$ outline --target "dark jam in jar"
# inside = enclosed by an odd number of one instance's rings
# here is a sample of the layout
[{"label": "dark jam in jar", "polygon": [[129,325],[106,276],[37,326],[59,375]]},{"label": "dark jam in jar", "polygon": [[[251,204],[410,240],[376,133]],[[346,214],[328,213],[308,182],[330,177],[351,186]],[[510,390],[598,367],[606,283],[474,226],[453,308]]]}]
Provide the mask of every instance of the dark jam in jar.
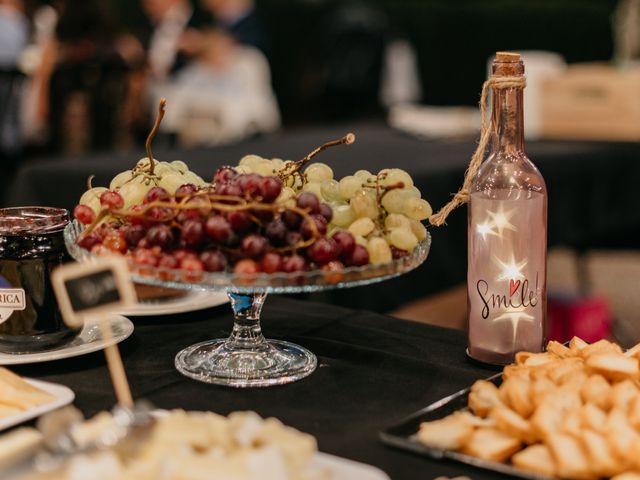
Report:
[{"label": "dark jam in jar", "polygon": [[69,220],[68,212],[63,209],[43,207],[18,207],[0,209],[0,352],[21,353],[39,351],[59,347],[73,338],[80,332],[66,326],[59,311],[50,280],[51,271],[64,262],[67,258],[63,235],[63,231]]}]

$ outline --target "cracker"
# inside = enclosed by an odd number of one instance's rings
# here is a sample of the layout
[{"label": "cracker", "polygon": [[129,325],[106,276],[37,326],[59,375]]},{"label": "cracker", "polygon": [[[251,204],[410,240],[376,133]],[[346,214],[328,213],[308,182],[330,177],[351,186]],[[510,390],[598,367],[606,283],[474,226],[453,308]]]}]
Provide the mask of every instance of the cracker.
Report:
[{"label": "cracker", "polygon": [[463,452],[476,457],[491,461],[499,462],[503,462],[507,460],[515,453],[520,450],[521,446],[520,440],[495,429],[489,428],[480,428],[475,431],[468,442],[463,449]]},{"label": "cracker", "polygon": [[556,467],[555,462],[547,446],[540,444],[532,445],[513,455],[512,462],[518,468],[538,474],[549,476],[551,477],[556,475]]}]

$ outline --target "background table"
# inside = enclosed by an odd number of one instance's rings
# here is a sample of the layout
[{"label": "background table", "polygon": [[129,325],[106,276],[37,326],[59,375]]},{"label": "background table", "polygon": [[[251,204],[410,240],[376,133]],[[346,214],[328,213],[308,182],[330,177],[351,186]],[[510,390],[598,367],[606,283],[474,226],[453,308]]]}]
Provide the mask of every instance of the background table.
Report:
[{"label": "background table", "polygon": [[[617,248],[637,248],[640,234],[640,196],[636,193],[640,180],[640,145],[636,143],[536,142],[527,144],[526,150],[546,179],[549,195],[549,245],[567,245],[581,250],[594,247]],[[331,165],[338,178],[364,168],[374,172],[387,167],[400,167],[410,172],[419,188],[436,209],[443,205],[460,186],[466,166],[475,146],[475,139],[448,141],[422,141],[393,130],[383,125],[357,124],[295,131],[251,139],[236,145],[196,150],[164,152],[158,147],[156,157],[162,160],[182,159],[195,171],[206,178],[210,178],[219,166],[227,164],[236,165],[244,154],[255,153],[270,158],[299,159],[318,145],[352,131],[357,135],[357,143],[348,147],[337,147],[321,154],[317,159]],[[451,215],[446,228],[432,228],[433,244],[426,268],[363,291],[336,291],[313,295],[313,299],[381,312],[390,311],[406,302],[464,282],[466,278],[466,208],[461,208]],[[106,185],[116,173],[132,167],[144,152],[112,153],[74,159],[48,159],[24,165],[13,182],[5,203],[12,205],[51,205],[72,208],[83,193],[88,175],[96,174],[94,185]]]},{"label": "background table", "polygon": [[[441,475],[471,475],[478,480],[498,477],[454,462],[438,462],[386,447],[377,438],[378,432],[409,414],[492,373],[469,364],[464,355],[466,340],[463,332],[408,322],[377,314],[287,298],[270,297],[262,318],[267,337],[291,340],[312,350],[318,357],[319,367],[311,376],[292,384],[264,389],[234,389],[200,383],[181,376],[173,366],[174,355],[182,348],[193,343],[216,337],[226,337],[233,323],[229,305],[194,313],[162,317],[134,318],[136,329],[132,336],[120,345],[134,396],[152,401],[156,407],[170,409],[209,410],[223,414],[238,410],[253,410],[264,416],[274,416],[286,423],[316,436],[321,451],[374,465],[387,472],[393,480],[428,479]],[[112,407],[115,400],[102,352],[55,362],[20,367],[15,369],[19,374],[61,383],[73,389],[77,395],[75,403],[87,416]]]}]

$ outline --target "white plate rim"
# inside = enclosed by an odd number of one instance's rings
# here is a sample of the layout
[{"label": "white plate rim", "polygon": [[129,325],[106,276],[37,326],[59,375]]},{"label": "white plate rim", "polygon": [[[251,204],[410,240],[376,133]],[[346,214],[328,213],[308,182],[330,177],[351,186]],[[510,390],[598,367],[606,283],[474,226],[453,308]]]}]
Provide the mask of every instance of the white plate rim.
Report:
[{"label": "white plate rim", "polygon": [[27,378],[23,378],[27,383],[48,393],[56,397],[51,402],[31,408],[13,415],[0,419],[0,431],[17,425],[69,404],[76,398],[74,392],[66,386],[60,384],[44,381]]},{"label": "white plate rim", "polygon": [[165,301],[158,301],[147,303],[139,303],[130,307],[121,310],[116,313],[123,315],[136,316],[147,316],[166,315],[190,312],[210,308],[229,302],[226,292],[221,292],[201,290],[194,290],[179,298]]},{"label": "white plate rim", "polygon": [[387,474],[377,467],[371,465],[322,452],[317,452],[312,461],[311,468],[328,468],[331,473],[331,480],[391,480]]},{"label": "white plate rim", "polygon": [[[69,345],[53,350],[24,354],[9,354],[0,352],[0,366],[40,363],[79,356],[95,352],[101,350],[110,345],[117,344],[128,338],[134,332],[134,324],[127,318],[121,315],[110,314],[108,318],[111,326],[119,322],[125,331],[119,335],[115,335],[112,341],[108,342],[104,342],[101,337],[93,341],[79,345]],[[94,322],[85,324],[82,330],[96,326]],[[82,331],[79,335],[81,337]]]}]

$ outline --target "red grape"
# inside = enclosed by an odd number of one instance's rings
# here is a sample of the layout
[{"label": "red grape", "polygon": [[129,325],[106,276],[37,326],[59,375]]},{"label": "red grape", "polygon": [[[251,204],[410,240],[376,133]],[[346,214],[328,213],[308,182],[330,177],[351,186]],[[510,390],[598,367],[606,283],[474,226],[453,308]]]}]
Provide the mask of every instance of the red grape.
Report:
[{"label": "red grape", "polygon": [[258,273],[260,270],[259,264],[255,261],[250,259],[242,259],[235,264],[234,271],[237,274],[242,274],[249,275]]},{"label": "red grape", "polygon": [[124,200],[122,196],[118,192],[107,190],[102,193],[100,197],[100,202],[102,206],[111,209],[111,210],[120,209],[124,206]]},{"label": "red grape", "polygon": [[333,234],[332,238],[336,242],[338,249],[338,256],[343,259],[347,258],[351,256],[354,250],[356,244],[353,236],[350,232],[343,230],[339,230]]},{"label": "red grape", "polygon": [[[311,220],[315,223],[317,230],[318,234],[321,236],[325,235],[327,231],[327,223],[324,217],[318,214],[314,214],[316,215],[311,215]],[[302,225],[300,230],[304,238],[307,239],[312,238],[314,233],[309,220],[305,220]]]},{"label": "red grape", "polygon": [[168,191],[161,187],[155,186],[150,189],[146,194],[144,198],[143,203],[149,203],[159,201],[167,201],[171,199],[171,196]]},{"label": "red grape", "polygon": [[298,229],[300,225],[302,220],[302,216],[295,212],[291,210],[286,210],[282,213],[281,217],[283,221],[288,228],[292,230]]},{"label": "red grape", "polygon": [[261,179],[259,185],[259,192],[261,197],[263,201],[267,203],[271,203],[277,199],[280,194],[282,190],[283,186],[282,180],[280,178],[273,176],[266,176]]},{"label": "red grape", "polygon": [[227,260],[223,253],[217,250],[205,250],[200,254],[200,259],[204,265],[206,270],[210,272],[215,272],[224,271],[227,265]]},{"label": "red grape", "polygon": [[82,224],[86,225],[90,225],[95,219],[95,213],[92,208],[86,205],[77,205],[74,209],[73,213],[75,218]]},{"label": "red grape", "polygon": [[320,203],[317,196],[311,192],[302,192],[298,197],[296,203],[298,207],[302,209],[306,209],[310,213],[320,213]]},{"label": "red grape", "polygon": [[178,268],[180,263],[178,259],[174,255],[168,254],[162,254],[158,262],[158,266],[163,268],[174,269]]},{"label": "red grape", "polygon": [[251,229],[253,225],[250,214],[245,211],[232,211],[227,214],[227,219],[233,230],[238,233],[243,233]]},{"label": "red grape", "polygon": [[261,175],[253,173],[241,175],[237,178],[237,184],[245,195],[253,197],[260,193],[259,186],[263,177]]},{"label": "red grape", "polygon": [[262,256],[266,252],[268,245],[268,241],[265,237],[258,235],[254,234],[250,234],[242,239],[241,244],[241,248],[242,254],[248,257],[253,258],[258,258]]},{"label": "red grape", "polygon": [[277,272],[282,269],[283,260],[281,255],[275,252],[267,252],[263,257],[260,263],[262,271],[269,274]]},{"label": "red grape", "polygon": [[200,220],[194,219],[186,220],[182,226],[182,239],[186,246],[196,246],[200,244],[204,239],[204,229],[203,224]]},{"label": "red grape", "polygon": [[238,197],[241,197],[243,192],[240,186],[235,184],[227,183],[220,184],[216,184],[214,192],[219,195]]},{"label": "red grape", "polygon": [[338,248],[335,241],[332,238],[319,238],[319,239],[310,246],[307,251],[307,254],[310,259],[319,265],[323,265],[332,261],[336,260],[337,256]]},{"label": "red grape", "polygon": [[327,282],[333,284],[337,283],[344,280],[344,275],[343,271],[345,267],[343,263],[336,260],[337,261],[332,261],[322,266],[321,268],[325,273],[324,277]]},{"label": "red grape", "polygon": [[134,247],[144,238],[146,233],[145,228],[141,225],[127,225],[122,228],[124,237],[127,243],[130,247]]},{"label": "red grape", "polygon": [[142,248],[138,247],[133,252],[133,258],[134,262],[139,264],[151,266],[157,266],[158,262],[158,258],[151,249],[146,248]]},{"label": "red grape", "polygon": [[171,208],[165,207],[152,207],[147,211],[144,218],[153,222],[165,222],[171,220],[174,216],[174,212]]},{"label": "red grape", "polygon": [[349,258],[345,259],[345,263],[350,266],[363,266],[369,263],[369,255],[367,250],[363,245],[356,244],[354,248],[353,252]]},{"label": "red grape", "polygon": [[114,233],[106,236],[102,242],[104,246],[113,252],[118,253],[124,254],[127,250],[127,243],[122,236],[118,233]]},{"label": "red grape", "polygon": [[181,199],[189,196],[192,195],[198,191],[198,187],[195,185],[191,183],[187,183],[180,186],[176,191],[174,195],[177,200]]},{"label": "red grape", "polygon": [[321,203],[319,209],[319,213],[326,219],[327,223],[331,222],[331,221],[333,217],[333,212],[331,208],[328,204],[324,203]]},{"label": "red grape", "polygon": [[193,250],[192,250],[185,248],[180,248],[173,251],[173,256],[179,261],[183,260],[184,258],[191,257],[197,258],[197,253]]},{"label": "red grape", "polygon": [[286,241],[287,229],[283,221],[279,219],[275,219],[268,223],[265,228],[265,234],[269,239],[273,245],[282,246]]},{"label": "red grape", "polygon": [[180,261],[179,268],[189,273],[184,273],[184,281],[198,282],[201,278],[201,274],[206,269],[203,263],[198,257],[186,257]]},{"label": "red grape", "polygon": [[229,166],[224,166],[219,168],[216,172],[214,176],[213,183],[219,184],[222,183],[227,183],[231,181],[236,178],[238,174],[234,168]]},{"label": "red grape", "polygon": [[289,273],[301,271],[305,270],[307,265],[305,258],[297,254],[293,254],[293,255],[283,258],[282,271]]},{"label": "red grape", "polygon": [[[140,225],[145,222],[143,217],[132,216],[128,218],[130,219],[129,220],[132,225]],[[141,212],[145,207],[142,205],[135,205],[131,207],[130,206],[129,211],[130,213],[137,214]]]},{"label": "red grape", "polygon": [[208,236],[219,242],[228,243],[233,235],[230,223],[221,215],[215,215],[208,218],[205,224],[205,230]]},{"label": "red grape", "polygon": [[409,255],[409,252],[405,250],[397,248],[398,247],[392,246],[389,248],[391,249],[392,257],[393,259],[397,259],[405,257]]},{"label": "red grape", "polygon": [[95,231],[88,234],[82,236],[78,238],[77,243],[81,247],[90,251],[94,246],[100,244],[103,238]]},{"label": "red grape", "polygon": [[296,231],[289,231],[286,235],[286,244],[292,247],[293,247],[301,242],[302,242],[303,238],[301,233]]},{"label": "red grape", "polygon": [[150,227],[147,232],[145,237],[148,242],[150,246],[158,246],[164,249],[166,249],[170,247],[174,240],[174,236],[172,230],[166,225],[162,224],[158,224]]}]

